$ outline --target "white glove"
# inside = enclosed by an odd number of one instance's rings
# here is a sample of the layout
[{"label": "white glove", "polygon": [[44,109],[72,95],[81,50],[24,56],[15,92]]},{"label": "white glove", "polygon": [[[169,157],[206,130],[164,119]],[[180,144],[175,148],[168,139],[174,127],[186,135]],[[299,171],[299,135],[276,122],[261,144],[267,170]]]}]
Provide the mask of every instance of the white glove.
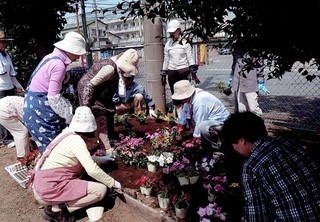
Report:
[{"label": "white glove", "polygon": [[157,115],[156,115],[154,110],[150,108],[149,111],[149,116],[153,118],[157,118]]},{"label": "white glove", "polygon": [[119,182],[115,180],[114,182],[114,186],[113,187],[117,189],[121,189],[122,187],[120,183],[121,182]]}]

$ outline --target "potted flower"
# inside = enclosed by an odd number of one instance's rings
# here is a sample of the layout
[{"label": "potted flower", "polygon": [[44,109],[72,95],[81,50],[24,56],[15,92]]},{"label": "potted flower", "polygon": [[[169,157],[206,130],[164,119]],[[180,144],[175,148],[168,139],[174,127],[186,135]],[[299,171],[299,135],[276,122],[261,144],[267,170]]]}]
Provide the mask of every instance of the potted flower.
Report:
[{"label": "potted flower", "polygon": [[165,116],[164,112],[163,112],[159,109],[157,108],[155,111],[156,117],[157,115],[156,119],[156,123],[160,123],[164,121],[164,116]]},{"label": "potted flower", "polygon": [[169,122],[170,126],[170,127],[174,127],[177,123],[177,119],[174,113],[167,113],[166,117],[164,118]]},{"label": "potted flower", "polygon": [[121,140],[115,143],[115,147],[115,153],[116,157],[118,157],[123,160],[123,162],[127,165],[131,165],[135,166],[144,167],[145,166],[147,161],[145,149],[144,151],[143,146],[144,142],[143,138],[134,138],[130,136],[125,136],[121,134],[119,135],[120,139]]},{"label": "potted flower", "polygon": [[200,162],[197,161],[195,164],[196,170],[200,172],[201,173],[203,177],[207,177],[208,175],[217,174],[222,172],[223,167],[219,166],[223,163],[224,158],[224,154],[219,152],[214,152],[211,156],[211,154],[206,156],[202,158]]},{"label": "potted flower", "polygon": [[157,161],[158,161],[160,167],[163,167],[163,173],[164,173],[168,174],[169,172],[169,167],[173,162],[173,157],[174,157],[173,153],[169,152],[165,152],[161,153]]},{"label": "potted flower", "polygon": [[136,110],[134,114],[135,118],[136,117],[142,126],[143,125],[145,124],[146,117],[146,113],[142,110]]},{"label": "potted flower", "polygon": [[31,151],[28,155],[23,158],[19,159],[19,162],[22,162],[20,163],[24,165],[29,169],[27,170],[32,170],[35,166],[37,162],[40,158],[41,157],[41,153],[37,150],[32,150],[34,151]]},{"label": "potted flower", "polygon": [[158,159],[159,157],[155,155],[151,155],[147,156],[148,161],[147,164],[148,171],[152,172],[156,172],[157,170],[158,163]]},{"label": "potted flower", "polygon": [[200,222],[212,222],[225,221],[227,217],[226,218],[226,213],[222,212],[222,208],[220,207],[215,203],[210,203],[205,207],[200,207],[198,211],[197,212],[200,217]]},{"label": "potted flower", "polygon": [[204,178],[204,186],[208,191],[208,201],[210,202],[214,202],[217,197],[222,194],[223,194],[228,185],[228,181],[226,176],[213,176],[211,177],[210,175]]},{"label": "potted flower", "polygon": [[142,194],[144,194],[148,196],[150,196],[152,189],[153,186],[155,186],[155,179],[153,178],[149,178],[151,177],[145,176],[144,175],[140,177],[135,183],[135,185],[139,185],[140,186],[140,190]]},{"label": "potted flower", "polygon": [[179,182],[181,186],[190,184],[189,183],[189,177],[190,173],[187,166],[188,166],[189,162],[190,164],[189,160],[183,156],[182,161],[176,160],[170,168],[170,172],[173,172],[176,177],[177,177]]},{"label": "potted flower", "polygon": [[185,218],[187,213],[187,210],[190,205],[189,200],[190,202],[190,196],[189,194],[182,191],[181,194],[182,195],[175,194],[172,199],[172,202],[175,208],[175,212],[177,217],[180,218]]},{"label": "potted flower", "polygon": [[194,184],[198,182],[200,175],[200,174],[196,169],[194,166],[188,166],[187,168],[189,172],[189,180],[190,184]]},{"label": "potted flower", "polygon": [[160,191],[157,197],[158,197],[158,200],[160,208],[165,209],[167,209],[169,207],[170,203],[170,195],[168,190],[167,189],[163,189],[165,190]]},{"label": "potted flower", "polygon": [[157,129],[155,132],[151,133],[149,132],[144,135],[146,135],[146,139],[149,139],[153,150],[162,151],[167,151],[167,150],[172,144],[173,138],[171,130],[167,127],[163,127],[165,128]]}]

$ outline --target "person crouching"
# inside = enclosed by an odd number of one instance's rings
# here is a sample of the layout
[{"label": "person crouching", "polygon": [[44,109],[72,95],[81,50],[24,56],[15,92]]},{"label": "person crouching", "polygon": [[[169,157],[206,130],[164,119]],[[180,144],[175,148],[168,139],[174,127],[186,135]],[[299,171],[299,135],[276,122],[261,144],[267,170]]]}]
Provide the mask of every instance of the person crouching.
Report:
[{"label": "person crouching", "polygon": [[[89,108],[84,106],[79,106],[76,110],[69,127],[65,128],[49,145],[37,163],[32,176],[27,185],[32,188],[36,200],[45,207],[41,214],[44,219],[50,221],[75,221],[75,218],[70,213],[97,202],[104,198],[109,188],[116,188],[121,189],[121,184],[103,171],[91,157],[89,150],[97,146],[97,139],[94,134],[97,128],[94,116]],[[88,175],[98,182],[82,180],[81,175],[83,168]]]}]

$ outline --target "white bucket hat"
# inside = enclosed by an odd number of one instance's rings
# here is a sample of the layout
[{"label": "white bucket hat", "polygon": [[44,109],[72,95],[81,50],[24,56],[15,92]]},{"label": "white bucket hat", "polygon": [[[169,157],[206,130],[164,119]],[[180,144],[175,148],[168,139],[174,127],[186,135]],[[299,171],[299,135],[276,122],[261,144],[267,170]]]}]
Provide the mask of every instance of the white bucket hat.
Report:
[{"label": "white bucket hat", "polygon": [[86,44],[85,40],[79,33],[75,32],[69,32],[65,35],[64,39],[54,44],[55,47],[64,51],[71,53],[75,55],[84,55],[86,52]]},{"label": "white bucket hat", "polygon": [[116,63],[118,67],[119,68],[123,71],[125,72],[124,77],[134,77],[138,72],[138,68],[139,56],[136,50],[134,49],[128,49],[117,59]]},{"label": "white bucket hat", "polygon": [[172,95],[172,99],[177,100],[181,100],[191,97],[195,90],[195,87],[187,80],[180,80],[174,84],[174,94]]},{"label": "white bucket hat", "polygon": [[174,32],[179,28],[181,28],[180,22],[177,20],[174,20],[170,21],[167,28],[167,32],[169,33]]},{"label": "white bucket hat", "polygon": [[79,106],[75,111],[75,113],[70,124],[69,128],[75,132],[86,133],[90,133],[96,131],[97,127],[96,123],[95,118],[90,108],[86,106]]}]

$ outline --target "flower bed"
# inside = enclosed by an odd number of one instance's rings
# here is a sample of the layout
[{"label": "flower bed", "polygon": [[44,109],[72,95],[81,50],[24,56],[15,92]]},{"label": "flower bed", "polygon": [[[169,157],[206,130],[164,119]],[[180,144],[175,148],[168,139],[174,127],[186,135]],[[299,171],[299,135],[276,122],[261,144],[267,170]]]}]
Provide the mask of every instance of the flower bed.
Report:
[{"label": "flower bed", "polygon": [[[174,218],[174,206],[172,203],[174,196],[181,196],[182,192],[190,195],[190,205],[188,208],[188,217],[190,221],[199,221],[202,216],[204,221],[208,221],[203,212],[213,206],[209,204],[218,204],[219,209],[223,216],[214,219],[217,221],[238,221],[242,206],[233,198],[241,193],[238,185],[234,181],[230,181],[225,177],[225,173],[221,154],[211,155],[206,155],[200,158],[206,151],[201,149],[201,141],[193,141],[191,131],[184,136],[184,141],[176,141],[170,137],[175,135],[172,132],[168,133],[162,130],[171,130],[168,122],[157,123],[154,119],[147,118],[145,124],[141,125],[138,119],[133,118],[129,120],[133,127],[129,129],[122,126],[116,126],[115,132],[122,135],[115,147],[131,144],[138,144],[143,142],[142,146],[137,150],[135,146],[127,146],[128,151],[134,151],[130,155],[133,160],[137,152],[140,159],[139,161],[130,161],[129,155],[119,154],[117,158],[113,169],[109,168],[107,169],[112,177],[119,181],[126,190],[133,190],[129,193],[136,193],[133,196],[143,203],[153,208],[159,208],[157,196],[161,191],[165,190],[170,198],[171,206],[164,210],[167,215]],[[190,176],[197,175],[201,178],[194,184],[180,186],[179,182],[176,176],[178,169],[182,164],[185,171],[185,175]],[[155,183],[150,196],[143,195],[140,191],[140,185],[134,182],[143,177],[151,178]],[[150,155],[158,156],[159,167],[156,172],[148,172],[146,165]],[[212,203],[208,202],[208,189],[212,189],[212,184],[214,189],[220,190],[219,196],[216,200],[217,203]],[[219,185],[215,187],[214,180],[218,178],[222,177],[223,188],[219,189]],[[168,174],[163,173],[162,168],[169,165],[171,172]],[[127,138],[125,144],[120,141],[128,136],[132,139]],[[124,151],[122,146],[118,151]],[[138,139],[139,143],[132,143]],[[169,159],[166,159],[171,152]],[[153,156],[151,161],[155,161]],[[218,166],[219,170],[214,167]],[[211,186],[208,184],[212,181]],[[171,154],[174,155],[173,159]]]}]

